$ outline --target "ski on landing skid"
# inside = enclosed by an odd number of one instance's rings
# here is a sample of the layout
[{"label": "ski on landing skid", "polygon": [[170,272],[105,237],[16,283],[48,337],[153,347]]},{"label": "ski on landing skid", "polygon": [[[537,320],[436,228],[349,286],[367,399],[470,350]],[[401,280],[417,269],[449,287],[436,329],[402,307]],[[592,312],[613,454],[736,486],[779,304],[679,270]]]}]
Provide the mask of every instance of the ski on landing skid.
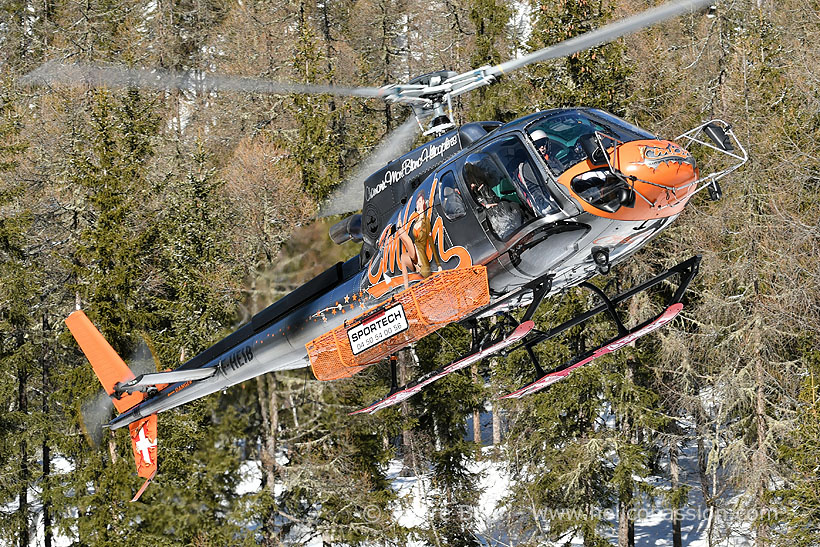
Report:
[{"label": "ski on landing skid", "polygon": [[500,397],[501,399],[512,398],[519,398],[536,392],[566,377],[574,370],[602,356],[616,351],[641,337],[654,331],[672,321],[680,312],[683,306],[680,302],[669,307],[661,314],[654,319],[634,329],[624,336],[613,340],[587,353],[586,357],[558,371],[545,374],[544,376],[512,393]]},{"label": "ski on landing skid", "polygon": [[517,327],[509,336],[490,346],[467,356],[425,376],[365,408],[349,413],[352,414],[367,413],[372,414],[379,410],[402,402],[420,391],[426,386],[439,379],[451,373],[464,368],[486,357],[496,353],[518,342],[528,335],[534,328],[534,321],[526,321]]}]

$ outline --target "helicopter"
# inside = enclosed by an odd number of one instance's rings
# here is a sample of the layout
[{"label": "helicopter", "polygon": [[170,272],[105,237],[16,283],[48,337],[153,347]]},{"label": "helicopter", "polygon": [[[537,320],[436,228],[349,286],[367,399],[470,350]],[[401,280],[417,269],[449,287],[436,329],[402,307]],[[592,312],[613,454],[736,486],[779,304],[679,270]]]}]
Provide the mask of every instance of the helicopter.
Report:
[{"label": "helicopter", "polygon": [[[342,219],[329,230],[334,243],[361,242],[360,254],[333,266],[252,317],[249,322],[174,370],[135,375],[81,310],[74,311],[65,321],[119,413],[107,426],[114,430],[128,425],[139,476],[147,479],[132,501],[138,499],[157,472],[157,414],[265,373],[308,367],[321,382],[347,378],[372,365],[389,360],[392,386],[386,397],[350,414],[372,413],[405,400],[437,380],[495,353],[524,348],[532,363],[534,380],[504,398],[519,398],[541,390],[584,365],[666,325],[681,312],[683,295],[698,271],[700,256],[695,256],[618,295],[610,296],[589,281],[637,252],[672,223],[696,194],[706,189],[711,200],[721,199],[720,180],[743,165],[749,156],[726,121],[711,119],[672,139],[664,139],[604,111],[586,107],[556,108],[533,113],[505,124],[494,121],[454,124],[453,98],[500,80],[503,75],[536,62],[564,57],[708,5],[704,0],[667,3],[525,56],[461,73],[441,70],[377,88],[343,88],[210,76],[198,82],[205,88],[262,92],[353,95],[409,105],[414,115],[396,131],[405,135],[417,127],[432,140],[374,169],[361,186],[364,195],[355,206],[330,203],[331,212],[362,211]],[[454,321],[463,324],[473,333],[470,354],[404,386],[397,386],[396,365],[391,355]],[[25,77],[30,84],[74,84],[81,82],[163,89],[184,87],[187,79],[178,73],[48,62]],[[532,348],[599,314],[608,315],[618,332],[605,343],[564,364],[545,370]],[[532,317],[543,300],[580,285],[595,294],[601,304],[549,330],[537,329]],[[623,324],[615,306],[657,285],[677,278],[677,286],[660,314],[630,328]],[[688,147],[700,146],[726,158],[726,165],[704,176]],[[491,327],[478,319],[497,317]],[[509,312],[524,308],[518,319]]]}]

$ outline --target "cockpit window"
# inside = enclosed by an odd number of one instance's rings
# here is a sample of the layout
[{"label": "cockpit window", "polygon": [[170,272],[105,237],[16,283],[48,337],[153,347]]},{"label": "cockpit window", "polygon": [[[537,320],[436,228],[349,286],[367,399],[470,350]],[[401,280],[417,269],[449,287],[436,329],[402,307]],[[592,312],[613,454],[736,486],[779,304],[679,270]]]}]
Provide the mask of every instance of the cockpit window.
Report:
[{"label": "cockpit window", "polygon": [[576,175],[571,182],[571,187],[575,193],[588,203],[599,209],[612,213],[616,212],[630,197],[629,189],[626,184],[607,170],[593,170]]},{"label": "cockpit window", "polygon": [[621,142],[625,142],[652,137],[652,135],[614,116],[595,110],[584,111],[568,110],[553,114],[539,120],[527,128],[527,133],[552,172],[558,176],[575,164],[588,159],[581,145],[582,139],[594,136],[597,131],[602,135],[604,147],[609,147]]},{"label": "cockpit window", "polygon": [[530,154],[520,139],[513,134],[492,142],[478,152],[472,154],[466,158],[462,172],[464,180],[475,202],[484,208],[493,230],[499,239],[505,240],[521,226],[537,217],[558,213],[560,208],[545,186]]}]

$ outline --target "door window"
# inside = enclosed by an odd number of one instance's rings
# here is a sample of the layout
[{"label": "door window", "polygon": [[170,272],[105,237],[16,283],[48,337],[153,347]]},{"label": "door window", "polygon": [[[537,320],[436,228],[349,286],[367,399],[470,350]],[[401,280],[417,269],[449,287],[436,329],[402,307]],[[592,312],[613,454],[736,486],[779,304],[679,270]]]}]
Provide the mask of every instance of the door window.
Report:
[{"label": "door window", "polygon": [[492,230],[500,240],[506,240],[523,225],[536,218],[560,212],[560,208],[544,184],[532,158],[521,140],[516,135],[508,135],[491,143],[479,151],[469,155],[466,159],[462,171],[462,175],[473,200],[485,209]]}]

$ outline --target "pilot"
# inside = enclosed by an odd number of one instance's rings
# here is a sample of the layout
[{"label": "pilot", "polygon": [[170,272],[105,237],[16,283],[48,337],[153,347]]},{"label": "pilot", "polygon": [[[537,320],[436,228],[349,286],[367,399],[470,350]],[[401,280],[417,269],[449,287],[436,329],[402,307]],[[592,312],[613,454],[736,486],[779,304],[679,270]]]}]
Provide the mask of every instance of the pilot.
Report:
[{"label": "pilot", "polygon": [[538,129],[530,133],[530,137],[539,153],[543,156],[549,167],[558,173],[562,173],[565,169],[561,162],[555,157],[555,152],[553,151],[554,143],[543,130]]}]

